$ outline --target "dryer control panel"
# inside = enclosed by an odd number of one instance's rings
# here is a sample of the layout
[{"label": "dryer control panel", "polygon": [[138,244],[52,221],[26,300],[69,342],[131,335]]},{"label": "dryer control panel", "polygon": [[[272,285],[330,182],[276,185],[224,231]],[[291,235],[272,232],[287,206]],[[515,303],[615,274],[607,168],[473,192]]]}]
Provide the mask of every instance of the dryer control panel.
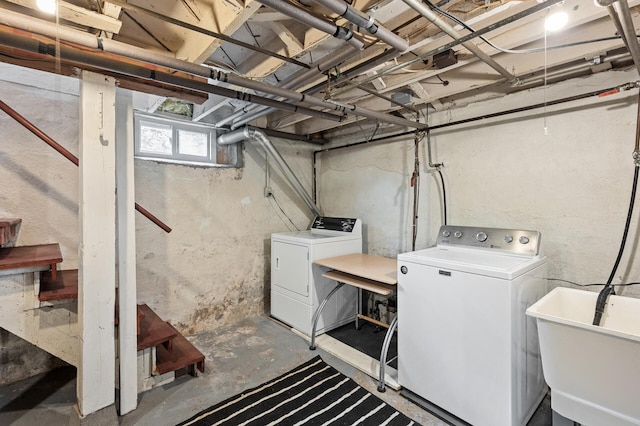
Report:
[{"label": "dryer control panel", "polygon": [[362,227],[360,219],[346,218],[328,217],[316,216],[312,223],[310,228],[312,232],[319,233],[329,233],[333,234],[338,233],[347,233],[357,235],[361,235],[361,227]]},{"label": "dryer control panel", "polygon": [[440,229],[437,240],[437,246],[446,246],[465,247],[483,249],[518,255],[536,256],[540,254],[540,245],[541,235],[538,231],[498,228],[485,228],[461,226],[443,225]]}]

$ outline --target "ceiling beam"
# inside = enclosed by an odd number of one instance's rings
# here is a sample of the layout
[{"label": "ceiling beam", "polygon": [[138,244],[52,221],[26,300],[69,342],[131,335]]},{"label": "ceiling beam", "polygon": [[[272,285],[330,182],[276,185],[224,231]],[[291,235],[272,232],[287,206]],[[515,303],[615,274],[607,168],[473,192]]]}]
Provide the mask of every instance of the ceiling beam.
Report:
[{"label": "ceiling beam", "polygon": [[[207,8],[203,11],[199,22],[191,22],[197,25],[228,36],[233,35],[262,5],[254,0],[246,0],[244,7],[235,2],[221,1],[213,1],[210,8]],[[223,41],[200,33],[189,31],[188,35],[181,47],[176,52],[176,57],[195,63],[203,63],[217,49],[222,45]]]},{"label": "ceiling beam", "polygon": [[[120,31],[122,24],[120,20],[76,5],[59,0],[58,3],[58,18],[77,24],[116,34]],[[40,11],[35,0],[7,0],[8,2],[22,6],[30,9]]]}]

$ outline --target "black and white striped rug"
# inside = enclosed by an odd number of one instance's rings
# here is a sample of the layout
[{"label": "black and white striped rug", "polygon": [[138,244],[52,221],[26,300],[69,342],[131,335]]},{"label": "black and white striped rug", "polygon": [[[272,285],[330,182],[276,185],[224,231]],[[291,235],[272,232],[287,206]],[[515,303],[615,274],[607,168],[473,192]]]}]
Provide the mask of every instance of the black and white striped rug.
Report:
[{"label": "black and white striped rug", "polygon": [[226,425],[252,425],[256,426],[279,425],[400,425],[405,426],[417,424],[327,364],[318,356],[287,373],[262,385],[239,394],[201,412],[184,422],[179,426]]}]

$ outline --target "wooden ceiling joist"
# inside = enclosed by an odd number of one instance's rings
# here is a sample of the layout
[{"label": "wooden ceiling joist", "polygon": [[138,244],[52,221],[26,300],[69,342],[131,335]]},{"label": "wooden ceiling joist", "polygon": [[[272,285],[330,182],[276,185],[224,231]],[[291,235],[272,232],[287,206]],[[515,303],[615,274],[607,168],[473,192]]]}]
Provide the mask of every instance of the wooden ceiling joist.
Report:
[{"label": "wooden ceiling joist", "polygon": [[[115,18],[81,7],[72,4],[64,1],[58,0],[58,18],[80,25],[116,34],[121,30],[122,22]],[[39,10],[36,0],[6,0],[12,3],[34,10]]]}]

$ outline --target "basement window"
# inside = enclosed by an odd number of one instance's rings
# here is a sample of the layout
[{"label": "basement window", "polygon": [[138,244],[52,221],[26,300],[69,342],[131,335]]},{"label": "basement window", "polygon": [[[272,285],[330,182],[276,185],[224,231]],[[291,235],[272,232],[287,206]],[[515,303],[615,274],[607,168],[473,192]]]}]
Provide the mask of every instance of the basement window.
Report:
[{"label": "basement window", "polygon": [[208,125],[170,118],[136,113],[134,121],[135,125],[135,158],[190,165],[217,167],[240,167],[238,144],[220,146],[216,145],[217,128]]}]

